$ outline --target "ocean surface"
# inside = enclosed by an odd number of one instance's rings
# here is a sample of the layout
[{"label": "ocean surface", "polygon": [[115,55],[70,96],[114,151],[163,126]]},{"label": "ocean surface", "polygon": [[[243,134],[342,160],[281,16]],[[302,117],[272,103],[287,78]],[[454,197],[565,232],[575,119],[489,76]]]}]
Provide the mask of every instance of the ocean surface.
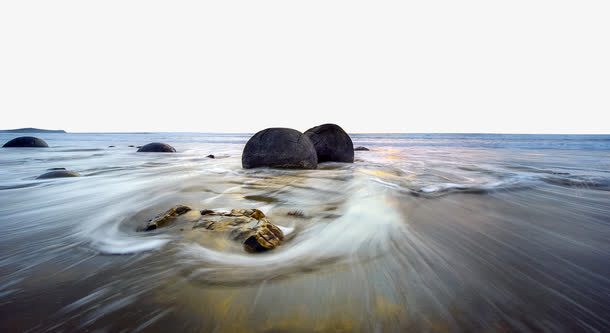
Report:
[{"label": "ocean surface", "polygon": [[[51,149],[0,149],[0,332],[120,331],[281,332],[406,332],[610,332],[610,135],[361,134],[351,135],[355,146],[367,146],[371,151],[356,151],[354,164],[324,163],[314,170],[241,169],[241,152],[250,134],[159,133],[125,134],[35,134],[48,142]],[[287,233],[287,241],[272,252],[249,254],[215,239],[196,237],[187,221],[150,232],[137,231],[147,220],[177,204],[184,204],[196,209],[258,208]],[[138,153],[133,146],[165,141],[178,149],[176,154]],[[37,180],[48,169],[61,167],[79,172],[83,177]],[[0,144],[23,134],[0,133]]]}]

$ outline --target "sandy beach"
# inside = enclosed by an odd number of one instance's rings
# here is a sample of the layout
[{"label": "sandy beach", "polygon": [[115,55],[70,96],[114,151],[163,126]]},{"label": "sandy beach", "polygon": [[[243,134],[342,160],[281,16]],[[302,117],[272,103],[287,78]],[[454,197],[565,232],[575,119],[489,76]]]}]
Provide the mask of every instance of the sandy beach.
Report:
[{"label": "sandy beach", "polygon": [[[0,291],[0,330],[6,332],[29,331],[204,331],[208,332],[415,331],[443,332],[500,331],[605,331],[610,330],[608,293],[610,289],[610,209],[610,136],[444,135],[351,135],[355,146],[366,146],[370,151],[356,151],[354,163],[322,163],[314,170],[243,169],[240,162],[242,149],[250,134],[198,134],[176,133],[123,134],[51,134],[41,135],[52,147],[43,149],[4,149],[0,155]],[[274,251],[248,254],[225,240],[194,232],[186,218],[166,228],[144,233],[136,231],[147,220],[177,204],[206,209],[257,208],[284,231],[288,239]],[[177,154],[137,154],[135,146],[157,141],[171,143]],[[62,167],[79,172],[80,178],[35,179],[49,169]],[[3,143],[15,135],[0,134]]]}]

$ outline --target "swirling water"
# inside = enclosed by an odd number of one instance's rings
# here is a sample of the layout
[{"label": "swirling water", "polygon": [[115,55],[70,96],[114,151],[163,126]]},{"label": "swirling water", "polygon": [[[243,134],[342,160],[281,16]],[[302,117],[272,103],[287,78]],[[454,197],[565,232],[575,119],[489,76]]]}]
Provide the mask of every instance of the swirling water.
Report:
[{"label": "swirling water", "polygon": [[[249,134],[146,133],[115,134],[37,134],[51,144],[49,149],[0,149],[0,331],[164,331],[169,330],[217,332],[406,331],[452,332],[457,331],[610,331],[610,136],[431,134],[353,135],[354,144],[368,146],[370,151],[357,152],[354,164],[324,163],[316,170],[241,169],[241,152]],[[236,250],[211,237],[202,238],[189,232],[188,222],[146,233],[136,231],[146,220],[178,203],[201,209],[260,208],[289,235],[287,242],[269,253],[250,254]],[[134,146],[156,141],[171,143],[179,152],[175,154],[136,153]],[[35,177],[56,166],[78,171],[83,177],[39,180]],[[17,135],[2,133],[2,144]],[[286,214],[297,209],[303,216]]]}]

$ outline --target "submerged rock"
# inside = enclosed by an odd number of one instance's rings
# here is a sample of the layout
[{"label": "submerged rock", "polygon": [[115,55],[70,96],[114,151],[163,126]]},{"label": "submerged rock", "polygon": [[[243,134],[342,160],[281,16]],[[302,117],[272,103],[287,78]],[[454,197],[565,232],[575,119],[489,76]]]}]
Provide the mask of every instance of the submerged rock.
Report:
[{"label": "submerged rock", "polygon": [[171,208],[163,213],[148,221],[148,223],[141,229],[144,231],[148,231],[155,230],[166,225],[171,222],[177,217],[191,211],[190,207],[182,205],[178,205],[172,208]]},{"label": "submerged rock", "polygon": [[256,133],[253,137],[249,139],[244,149],[242,156],[242,167],[247,169],[261,167],[284,168],[309,169],[316,169],[318,161],[316,151],[311,141],[302,133],[296,130],[287,128],[269,128]]},{"label": "submerged rock", "polygon": [[369,151],[369,149],[363,146],[361,146],[354,148],[354,151]]},{"label": "submerged rock", "polygon": [[167,144],[163,143],[153,142],[155,143],[150,143],[143,146],[139,148],[137,152],[156,152],[169,153],[173,153],[177,151],[171,146]]},{"label": "submerged rock", "polygon": [[290,210],[292,211],[288,211],[287,214],[289,216],[297,217],[301,218],[306,216],[305,215],[303,211],[299,210]]},{"label": "submerged rock", "polygon": [[35,179],[50,179],[55,178],[74,177],[78,177],[81,175],[80,174],[74,171],[66,170],[63,168],[56,168],[57,170],[50,171],[39,176]]},{"label": "submerged rock", "polygon": [[49,147],[47,143],[43,140],[39,138],[35,137],[27,136],[19,137],[13,139],[9,141],[2,146],[5,148],[24,147],[35,148],[45,148]]},{"label": "submerged rock", "polygon": [[325,124],[311,128],[304,133],[311,141],[314,145],[319,163],[326,162],[340,162],[353,163],[354,159],[354,150],[352,141],[348,134],[339,126],[335,124]]},{"label": "submerged rock", "polygon": [[241,242],[244,248],[248,252],[261,252],[273,249],[280,245],[284,239],[284,234],[278,227],[271,223],[261,211],[257,209],[234,209],[229,213],[222,213],[211,210],[201,210],[202,217],[192,228],[201,228],[217,232],[226,232],[231,240]]}]

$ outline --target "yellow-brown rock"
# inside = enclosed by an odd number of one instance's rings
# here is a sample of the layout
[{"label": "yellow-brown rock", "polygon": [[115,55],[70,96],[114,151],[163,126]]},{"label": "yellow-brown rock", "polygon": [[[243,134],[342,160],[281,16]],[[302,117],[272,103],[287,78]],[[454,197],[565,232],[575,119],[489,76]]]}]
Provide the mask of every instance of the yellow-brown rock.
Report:
[{"label": "yellow-brown rock", "polygon": [[261,211],[257,209],[232,209],[229,213],[215,212],[211,210],[201,210],[202,216],[200,220],[194,225],[193,229],[201,228],[217,232],[223,232],[227,234],[229,238],[242,243],[246,251],[251,252],[260,252],[273,249],[280,245],[284,239],[283,233],[278,227],[271,223]]},{"label": "yellow-brown rock", "polygon": [[158,215],[152,219],[148,221],[148,223],[144,226],[143,231],[150,231],[164,226],[173,221],[177,217],[190,211],[191,209],[190,207],[182,205],[178,205],[171,208],[163,213]]}]

